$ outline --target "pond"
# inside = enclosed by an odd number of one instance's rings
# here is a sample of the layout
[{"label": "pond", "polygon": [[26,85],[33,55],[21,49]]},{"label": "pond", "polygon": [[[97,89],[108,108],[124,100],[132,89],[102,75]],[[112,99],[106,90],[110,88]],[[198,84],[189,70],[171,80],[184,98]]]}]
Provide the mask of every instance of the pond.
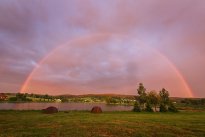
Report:
[{"label": "pond", "polygon": [[101,107],[103,111],[131,111],[133,108],[133,106],[114,105],[109,105],[102,103],[0,103],[0,110],[41,110],[46,108],[50,106],[52,106],[57,107],[60,111],[75,110],[90,110],[95,106],[99,106]]}]

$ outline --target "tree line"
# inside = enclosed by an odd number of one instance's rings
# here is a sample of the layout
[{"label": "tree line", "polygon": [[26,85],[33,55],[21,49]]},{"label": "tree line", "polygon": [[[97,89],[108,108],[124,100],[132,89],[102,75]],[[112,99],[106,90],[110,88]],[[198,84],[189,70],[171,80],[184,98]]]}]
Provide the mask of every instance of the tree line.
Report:
[{"label": "tree line", "polygon": [[200,106],[201,104],[201,106],[205,105],[205,99],[203,98],[201,99],[185,99],[181,100],[182,105],[183,104],[196,106]]},{"label": "tree line", "polygon": [[169,96],[169,92],[165,89],[163,88],[158,92],[154,91],[146,92],[146,89],[142,83],[139,83],[138,89],[137,90],[138,96],[136,96],[136,100],[135,101],[133,111],[138,112],[144,111],[151,112],[157,111],[164,112],[170,111],[171,112],[176,112],[178,111],[176,107],[174,105],[170,100]]},{"label": "tree line", "polygon": [[25,93],[18,93],[14,96],[9,98],[9,101],[13,102],[17,101],[21,101],[30,102],[33,100],[30,98],[39,98],[41,102],[42,101],[47,101],[45,100],[49,101],[52,101],[56,98],[47,94],[43,95],[33,94],[32,92],[31,94]]}]

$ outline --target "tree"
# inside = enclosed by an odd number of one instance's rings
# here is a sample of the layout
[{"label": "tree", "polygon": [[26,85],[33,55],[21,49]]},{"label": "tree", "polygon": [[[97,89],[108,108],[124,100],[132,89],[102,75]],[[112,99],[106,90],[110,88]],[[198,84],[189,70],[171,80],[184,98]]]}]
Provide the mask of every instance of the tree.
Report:
[{"label": "tree", "polygon": [[143,85],[143,83],[139,83],[139,86],[137,90],[139,95],[141,95],[145,93],[146,91],[146,89]]},{"label": "tree", "polygon": [[169,103],[169,92],[165,89],[164,88],[159,92],[161,103],[162,103],[166,105]]},{"label": "tree", "polygon": [[168,110],[165,104],[160,104],[160,112],[167,112]]},{"label": "tree", "polygon": [[26,101],[27,97],[26,99],[27,95],[28,94],[18,93],[16,95],[17,101]]},{"label": "tree", "polygon": [[[164,88],[158,93],[155,91],[151,91],[147,93],[146,94],[146,89],[141,82],[140,84],[139,82],[139,86],[137,90],[138,94],[138,96],[136,96],[136,102],[135,102],[133,111],[139,111],[137,112],[144,110],[149,112],[153,112],[153,105],[156,113],[157,106],[159,106],[160,110],[160,112],[167,112],[168,110],[172,112],[176,112],[178,111],[177,109],[171,101],[170,102],[169,96],[169,92]],[[204,101],[199,101],[202,102]]]},{"label": "tree", "polygon": [[139,104],[138,101],[135,101],[133,111],[136,112],[141,112],[141,109]]},{"label": "tree", "polygon": [[162,88],[163,89],[159,92],[160,100],[160,112],[167,112],[168,110],[168,105],[170,101],[169,100],[169,93],[166,89]]},{"label": "tree", "polygon": [[49,98],[48,94],[45,94],[43,97],[45,102],[46,98],[49,102]]},{"label": "tree", "polygon": [[149,112],[153,112],[152,106],[151,106],[149,102],[147,102],[146,105],[145,111]]},{"label": "tree", "polygon": [[138,97],[140,106],[143,106],[143,110],[145,108],[145,104],[147,100],[146,89],[141,82],[140,84],[139,82],[139,86],[137,90],[138,91],[139,99]]},{"label": "tree", "polygon": [[9,101],[14,102],[12,101],[17,101],[17,97],[11,97],[10,96]]},{"label": "tree", "polygon": [[150,91],[147,95],[147,99],[151,106],[152,105],[153,105],[155,109],[155,113],[156,111],[157,105],[159,104],[160,100],[160,98],[156,91]]},{"label": "tree", "polygon": [[106,97],[106,103],[109,104],[115,104],[120,103],[120,100],[117,98],[112,97],[108,97],[107,99]]},{"label": "tree", "polygon": [[107,97],[106,99],[106,103],[109,104],[111,104],[111,97]]}]

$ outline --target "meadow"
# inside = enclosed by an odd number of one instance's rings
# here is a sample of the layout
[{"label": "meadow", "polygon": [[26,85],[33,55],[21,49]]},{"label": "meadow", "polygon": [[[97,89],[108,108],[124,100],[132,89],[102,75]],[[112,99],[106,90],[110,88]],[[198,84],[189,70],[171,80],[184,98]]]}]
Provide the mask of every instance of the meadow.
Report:
[{"label": "meadow", "polygon": [[54,114],[44,114],[40,111],[28,111],[0,110],[0,137],[205,137],[205,112],[192,112],[164,113],[128,112],[104,112],[100,114],[93,114],[87,111],[64,111]]}]

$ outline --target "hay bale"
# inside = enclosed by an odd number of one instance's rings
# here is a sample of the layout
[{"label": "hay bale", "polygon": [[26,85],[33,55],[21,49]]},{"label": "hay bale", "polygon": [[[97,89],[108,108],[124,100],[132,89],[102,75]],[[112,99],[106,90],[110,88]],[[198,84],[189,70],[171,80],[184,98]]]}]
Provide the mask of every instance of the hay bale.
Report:
[{"label": "hay bale", "polygon": [[91,113],[102,113],[102,111],[101,107],[97,106],[94,106],[91,111]]},{"label": "hay bale", "polygon": [[43,112],[43,113],[47,114],[51,114],[59,112],[57,111],[59,110],[55,107],[51,106],[47,108],[42,110]]}]

